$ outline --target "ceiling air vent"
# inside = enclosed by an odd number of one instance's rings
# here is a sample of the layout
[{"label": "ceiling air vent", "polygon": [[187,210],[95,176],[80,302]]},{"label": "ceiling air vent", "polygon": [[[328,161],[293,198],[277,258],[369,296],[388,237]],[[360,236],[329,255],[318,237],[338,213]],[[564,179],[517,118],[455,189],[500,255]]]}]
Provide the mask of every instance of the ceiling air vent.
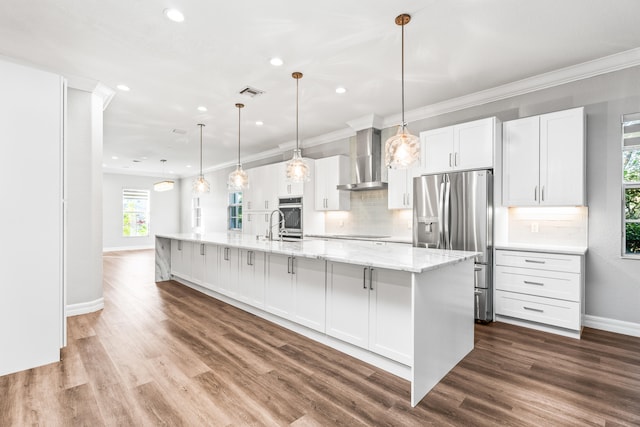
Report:
[{"label": "ceiling air vent", "polygon": [[182,129],[172,129],[171,133],[179,134],[183,135],[187,133],[187,131]]},{"label": "ceiling air vent", "polygon": [[239,94],[251,97],[251,98],[262,95],[265,92],[258,89],[248,86],[245,87],[239,91]]}]

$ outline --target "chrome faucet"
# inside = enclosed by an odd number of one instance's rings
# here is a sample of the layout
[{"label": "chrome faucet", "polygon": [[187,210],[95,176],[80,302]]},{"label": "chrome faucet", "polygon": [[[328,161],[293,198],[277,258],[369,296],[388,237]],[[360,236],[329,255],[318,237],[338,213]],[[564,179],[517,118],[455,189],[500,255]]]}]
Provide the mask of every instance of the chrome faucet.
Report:
[{"label": "chrome faucet", "polygon": [[268,238],[271,242],[273,239],[273,231],[272,233],[273,226],[272,222],[274,213],[278,213],[278,216],[282,218],[279,222],[278,226],[279,228],[278,232],[279,240],[282,241],[284,228],[285,228],[285,218],[284,213],[279,209],[277,209],[272,211],[270,215],[269,220]]}]

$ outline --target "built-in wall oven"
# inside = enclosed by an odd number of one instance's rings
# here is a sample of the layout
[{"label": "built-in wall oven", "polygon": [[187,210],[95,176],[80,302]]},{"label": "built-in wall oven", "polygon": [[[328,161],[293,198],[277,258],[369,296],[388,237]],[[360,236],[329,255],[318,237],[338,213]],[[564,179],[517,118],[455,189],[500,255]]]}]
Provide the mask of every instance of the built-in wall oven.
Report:
[{"label": "built-in wall oven", "polygon": [[303,201],[302,197],[284,197],[279,199],[279,205],[278,207],[284,217],[283,221],[283,225],[280,229],[280,237],[285,239],[289,238],[294,239],[301,239],[303,236],[303,217],[302,213]]}]

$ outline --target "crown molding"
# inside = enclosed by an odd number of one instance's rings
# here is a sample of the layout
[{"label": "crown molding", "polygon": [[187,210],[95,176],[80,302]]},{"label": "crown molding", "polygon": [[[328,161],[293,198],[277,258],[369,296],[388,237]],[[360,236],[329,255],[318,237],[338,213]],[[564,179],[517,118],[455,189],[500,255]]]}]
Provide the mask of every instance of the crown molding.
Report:
[{"label": "crown molding", "polygon": [[[405,118],[407,122],[416,121],[456,111],[553,87],[640,65],[640,47],[608,56],[545,73],[474,93],[433,104],[405,112]],[[384,118],[383,123],[385,128],[400,124],[402,114],[395,114]]]}]

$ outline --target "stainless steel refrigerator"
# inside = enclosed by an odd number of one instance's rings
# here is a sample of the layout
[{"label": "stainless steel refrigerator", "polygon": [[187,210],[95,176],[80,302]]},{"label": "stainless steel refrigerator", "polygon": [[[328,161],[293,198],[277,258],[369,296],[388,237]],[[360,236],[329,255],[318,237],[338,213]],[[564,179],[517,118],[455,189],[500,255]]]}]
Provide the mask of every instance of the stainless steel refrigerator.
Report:
[{"label": "stainless steel refrigerator", "polygon": [[413,245],[419,247],[439,248],[480,252],[475,264],[475,318],[481,322],[488,322],[493,320],[493,300],[491,288],[492,280],[493,216],[493,175],[491,169],[426,175],[414,178]]}]

